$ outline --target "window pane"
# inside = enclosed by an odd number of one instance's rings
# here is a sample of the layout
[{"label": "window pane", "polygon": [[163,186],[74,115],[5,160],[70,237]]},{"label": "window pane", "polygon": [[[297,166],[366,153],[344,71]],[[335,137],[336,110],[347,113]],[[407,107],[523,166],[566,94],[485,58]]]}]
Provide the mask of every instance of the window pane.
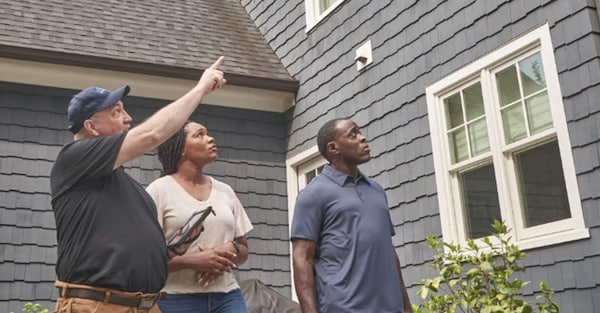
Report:
[{"label": "window pane", "polygon": [[316,172],[314,171],[310,171],[305,174],[306,184],[308,185],[312,179],[316,177]]},{"label": "window pane", "polygon": [[535,134],[544,130],[551,128],[553,125],[548,96],[547,92],[543,92],[525,101],[529,125],[531,134]]},{"label": "window pane", "polygon": [[465,130],[461,126],[461,128],[454,131],[448,134],[452,163],[456,163],[466,159],[469,157],[467,147],[467,142]]},{"label": "window pane", "polygon": [[486,120],[482,118],[468,125],[469,134],[471,151],[472,156],[478,155],[485,152],[489,151],[490,149],[487,131]]},{"label": "window pane", "polygon": [[527,135],[526,127],[523,114],[523,112],[520,102],[510,107],[503,110],[502,112],[502,116],[504,131],[505,136],[507,143],[511,143],[526,137]]},{"label": "window pane", "polygon": [[445,99],[444,103],[446,115],[447,129],[451,129],[460,125],[464,124],[462,108],[460,96],[460,93],[457,93]]},{"label": "window pane", "polygon": [[463,90],[463,96],[465,105],[465,109],[468,122],[474,119],[483,115],[484,113],[484,109],[482,93],[480,82],[474,85]]},{"label": "window pane", "polygon": [[553,141],[517,154],[516,153],[515,158],[517,165],[517,169],[520,180],[520,191],[523,210],[524,226],[529,227],[547,223],[571,217],[567,196],[561,160],[557,141]]},{"label": "window pane", "polygon": [[515,101],[521,98],[519,88],[516,69],[514,65],[496,74],[497,88],[500,99],[500,106],[502,107]]},{"label": "window pane", "polygon": [[319,15],[325,11],[337,1],[338,0],[318,0],[319,4],[318,6],[319,8]]},{"label": "window pane", "polygon": [[305,174],[306,184],[308,185],[312,179],[314,179],[317,175],[321,173],[324,167],[324,165],[322,165],[317,168],[306,173]]},{"label": "window pane", "polygon": [[495,176],[492,164],[487,165],[471,170],[459,174],[466,216],[467,234],[469,238],[479,238],[491,235],[494,230],[491,226],[495,220],[502,220],[500,212]]},{"label": "window pane", "polygon": [[544,72],[542,64],[541,56],[539,52],[519,62],[519,66],[524,95],[525,97],[546,87]]}]

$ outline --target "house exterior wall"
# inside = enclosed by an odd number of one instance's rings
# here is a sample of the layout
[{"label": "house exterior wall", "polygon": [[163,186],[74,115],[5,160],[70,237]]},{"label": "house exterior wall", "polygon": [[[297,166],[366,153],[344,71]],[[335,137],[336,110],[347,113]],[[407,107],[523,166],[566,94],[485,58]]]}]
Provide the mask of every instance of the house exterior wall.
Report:
[{"label": "house exterior wall", "polygon": [[[56,243],[55,222],[50,203],[49,174],[54,160],[62,145],[73,139],[66,129],[66,109],[69,99],[77,91],[0,82],[0,312],[20,312],[24,302],[36,302],[52,310],[58,295],[53,285],[55,279]],[[250,253],[248,261],[236,271],[238,279],[258,278],[282,293],[289,293],[289,262],[285,166],[285,126],[283,114],[239,109],[202,104],[191,118],[204,124],[215,139],[219,149],[219,159],[205,169],[208,174],[231,185],[244,205],[255,228],[248,234]],[[125,164],[128,173],[145,186],[160,175],[160,163],[153,152]],[[136,122],[142,121],[168,102],[129,96],[126,100],[126,108]]]},{"label": "house exterior wall", "polygon": [[[600,182],[600,93],[599,22],[594,1],[577,0],[563,1],[481,1],[473,0],[437,1],[345,1],[313,28],[306,32],[305,0],[277,1],[240,0],[242,4],[291,75],[300,82],[295,105],[289,113],[288,159],[315,145],[316,132],[325,121],[337,117],[351,117],[361,126],[369,141],[373,158],[362,170],[382,184],[388,195],[392,218],[397,234],[393,239],[403,267],[403,275],[414,303],[420,303],[415,294],[418,280],[435,276],[428,264],[432,259],[432,253],[424,242],[427,235],[441,236],[441,230],[425,89],[434,83],[543,23],[548,23],[554,50],[585,222],[591,238],[527,251],[525,280],[533,282],[522,291],[530,297],[538,289],[537,282],[544,280],[557,291],[555,298],[560,304],[563,312],[600,312],[600,194],[597,187]],[[373,63],[359,73],[354,62],[355,49],[370,38],[373,48]]]}]

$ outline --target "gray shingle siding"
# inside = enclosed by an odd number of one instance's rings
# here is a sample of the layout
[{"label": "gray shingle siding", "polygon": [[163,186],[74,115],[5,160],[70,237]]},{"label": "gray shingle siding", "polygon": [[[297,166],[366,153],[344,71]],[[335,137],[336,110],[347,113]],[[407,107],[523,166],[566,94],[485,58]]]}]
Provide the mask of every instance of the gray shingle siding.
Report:
[{"label": "gray shingle siding", "polygon": [[[54,217],[50,206],[49,175],[54,160],[62,145],[73,138],[66,128],[66,108],[69,98],[77,91],[4,83],[0,83],[0,312],[20,312],[23,302],[34,301],[51,308],[57,295],[54,289],[56,254],[56,238]],[[231,185],[236,191],[255,227],[248,235],[250,254],[248,263],[240,267],[237,273],[240,278],[260,278],[268,285],[285,294],[290,294],[290,277],[285,170],[285,116],[280,113],[261,112],[208,105],[201,105],[192,118],[207,127],[219,146],[219,159],[205,169],[207,173]],[[126,171],[145,186],[160,175],[160,164],[153,151],[126,164]],[[128,111],[136,121],[141,121],[168,102],[134,97],[128,97],[125,102]]]},{"label": "gray shingle siding", "polygon": [[[425,94],[426,87],[546,21],[550,26],[565,108],[586,225],[590,229],[591,239],[528,251],[526,279],[532,281],[525,293],[531,295],[538,289],[537,282],[549,279],[565,312],[588,312],[600,310],[597,298],[600,292],[600,279],[597,274],[600,254],[599,247],[600,195],[596,187],[600,184],[600,104],[600,89],[599,24],[594,1],[468,1],[345,1],[307,33],[303,0],[266,2],[253,0],[240,1],[291,75],[300,82],[295,107],[289,111],[289,139],[287,143],[287,156],[291,157],[314,145],[317,130],[327,119],[350,116],[361,125],[370,141],[373,157],[362,169],[380,182],[387,191],[397,234],[394,241],[405,269],[404,275],[412,296],[416,291],[415,281],[433,276],[426,263],[432,259],[423,239],[428,234],[441,235]],[[355,49],[367,39],[372,41],[374,62],[361,72],[357,72],[353,61]]]}]

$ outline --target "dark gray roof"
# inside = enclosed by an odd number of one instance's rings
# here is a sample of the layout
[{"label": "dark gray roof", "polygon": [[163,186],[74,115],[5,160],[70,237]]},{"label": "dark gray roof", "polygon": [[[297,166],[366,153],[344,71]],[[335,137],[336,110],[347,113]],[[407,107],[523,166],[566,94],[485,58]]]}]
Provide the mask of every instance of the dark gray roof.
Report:
[{"label": "dark gray roof", "polygon": [[227,73],[231,84],[257,83],[257,78],[264,80],[262,87],[295,91],[297,83],[288,73],[238,1],[234,0],[211,1],[201,0],[175,1],[152,0],[142,1],[128,0],[115,2],[87,0],[74,1],[0,0],[0,56],[113,69],[117,68],[132,72],[139,72],[186,78],[197,78],[199,71],[207,67],[222,54],[228,58],[222,68]]}]

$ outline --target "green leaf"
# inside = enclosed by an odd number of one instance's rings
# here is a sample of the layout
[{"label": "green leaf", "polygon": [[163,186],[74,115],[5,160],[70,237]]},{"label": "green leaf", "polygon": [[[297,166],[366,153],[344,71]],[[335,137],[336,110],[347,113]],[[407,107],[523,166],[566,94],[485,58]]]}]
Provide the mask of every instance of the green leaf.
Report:
[{"label": "green leaf", "polygon": [[[533,306],[522,299],[522,288],[531,282],[511,278],[514,273],[524,272],[525,268],[518,263],[527,256],[516,245],[512,244],[512,237],[507,234],[511,231],[503,222],[494,221],[493,228],[497,231],[493,235],[494,240],[498,240],[499,244],[493,245],[489,237],[482,238],[481,242],[488,246],[489,250],[482,252],[472,239],[468,239],[465,247],[455,243],[447,242],[429,235],[427,239],[434,252],[432,267],[437,270],[439,275],[430,279],[424,279],[420,281],[420,287],[417,294],[425,301],[413,311],[423,313],[451,313],[457,310],[466,313],[533,313]],[[551,300],[555,292],[547,286],[547,282],[540,282],[540,291],[535,295],[537,312],[542,313],[559,313],[559,305]]]},{"label": "green leaf", "polygon": [[421,299],[423,299],[427,298],[429,291],[429,289],[427,288],[422,288],[418,291],[420,292]]},{"label": "green leaf", "polygon": [[482,270],[487,271],[491,270],[493,269],[490,263],[488,262],[482,262],[479,266]]}]

